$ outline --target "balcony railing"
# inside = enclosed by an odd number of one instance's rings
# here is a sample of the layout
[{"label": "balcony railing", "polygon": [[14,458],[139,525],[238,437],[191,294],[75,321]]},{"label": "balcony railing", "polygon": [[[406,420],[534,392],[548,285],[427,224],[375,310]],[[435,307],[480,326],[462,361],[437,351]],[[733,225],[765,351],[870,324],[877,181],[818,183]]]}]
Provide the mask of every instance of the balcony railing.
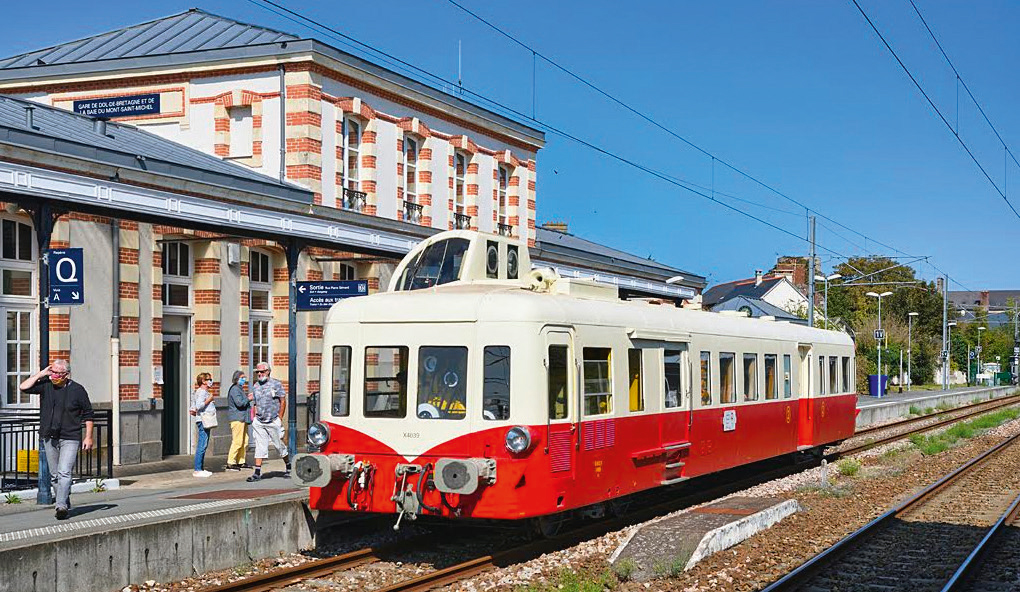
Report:
[{"label": "balcony railing", "polygon": [[513,227],[509,224],[503,223],[501,222],[497,224],[497,231],[500,235],[509,237],[512,236],[513,231]]},{"label": "balcony railing", "polygon": [[454,216],[454,225],[455,229],[470,229],[471,217],[470,215],[455,213]]},{"label": "balcony railing", "polygon": [[404,220],[417,224],[421,222],[423,211],[423,205],[408,201],[404,201]]},{"label": "balcony railing", "polygon": [[344,187],[342,194],[342,208],[348,210],[360,212],[363,211],[367,202],[367,193]]}]

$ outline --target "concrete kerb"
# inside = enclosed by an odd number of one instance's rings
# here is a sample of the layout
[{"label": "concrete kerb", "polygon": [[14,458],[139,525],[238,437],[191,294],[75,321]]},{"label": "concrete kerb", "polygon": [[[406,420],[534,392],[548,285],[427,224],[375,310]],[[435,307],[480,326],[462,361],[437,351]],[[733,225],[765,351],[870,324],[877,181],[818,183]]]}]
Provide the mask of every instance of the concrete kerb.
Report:
[{"label": "concrete kerb", "polygon": [[118,590],[130,584],[151,580],[166,582],[210,571],[232,567],[249,561],[313,547],[315,540],[315,519],[306,502],[307,492],[295,492],[264,499],[246,499],[226,504],[207,504],[215,507],[199,508],[193,513],[118,525],[109,525],[105,531],[73,532],[47,536],[37,536],[0,551],[0,592],[62,592],[66,590]]},{"label": "concrete kerb", "polygon": [[[39,489],[30,489],[7,492],[4,492],[4,496],[13,496],[18,498],[23,502],[35,501]],[[93,492],[97,486],[97,480],[91,480],[71,484],[71,493],[86,493]],[[105,492],[120,489],[120,480],[116,478],[111,478],[107,479],[98,479],[99,484]]]},{"label": "concrete kerb", "polygon": [[706,533],[685,566],[684,571],[692,569],[695,565],[705,557],[733,546],[747,539],[761,531],[769,528],[783,519],[799,511],[801,507],[796,500],[790,499],[754,514],[729,523]]},{"label": "concrete kerb", "polygon": [[886,403],[872,404],[862,407],[856,421],[856,426],[860,428],[904,417],[909,414],[910,407],[920,404],[926,407],[936,407],[941,404],[956,406],[967,404],[976,399],[985,400],[1005,396],[1017,390],[1017,386],[1010,386],[991,387],[958,393],[939,395],[937,391],[933,394],[918,393],[919,397],[911,399],[892,401]]}]

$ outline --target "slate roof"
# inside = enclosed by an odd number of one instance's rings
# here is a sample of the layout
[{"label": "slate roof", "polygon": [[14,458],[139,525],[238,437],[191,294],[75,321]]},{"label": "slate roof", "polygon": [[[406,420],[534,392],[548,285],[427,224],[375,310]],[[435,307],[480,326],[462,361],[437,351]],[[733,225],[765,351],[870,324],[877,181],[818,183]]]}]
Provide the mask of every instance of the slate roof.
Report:
[{"label": "slate roof", "polygon": [[[13,144],[126,168],[139,169],[189,180],[237,189],[303,203],[312,203],[312,192],[293,184],[281,182],[277,179],[161,137],[130,125],[107,122],[106,135],[96,132],[94,118],[37,103],[0,95],[0,143]],[[28,107],[33,108],[33,129],[28,128],[26,113]]]},{"label": "slate roof", "polygon": [[0,60],[0,69],[85,62],[121,58],[138,57],[256,45],[298,40],[294,35],[221,17],[198,9],[191,9],[186,12],[34,51]]},{"label": "slate roof", "polygon": [[755,278],[750,278],[716,285],[704,292],[702,301],[705,308],[712,308],[721,302],[740,296],[759,299],[769,292],[778,283],[785,279],[781,276],[763,277],[761,285],[755,285]]},{"label": "slate roof", "polygon": [[[1020,290],[987,290],[988,306],[995,308],[1008,308],[1010,300],[1020,303]],[[972,307],[981,305],[982,297],[985,292],[981,291],[950,291],[948,294],[949,300],[956,306],[963,306]]]},{"label": "slate roof", "polygon": [[536,259],[547,259],[558,254],[564,255],[568,254],[573,258],[584,262],[594,270],[604,266],[612,266],[630,271],[634,276],[658,278],[663,280],[679,275],[685,278],[680,284],[702,288],[706,283],[705,277],[699,275],[581,238],[569,233],[538,227],[536,231],[536,247],[532,248],[532,257]]}]

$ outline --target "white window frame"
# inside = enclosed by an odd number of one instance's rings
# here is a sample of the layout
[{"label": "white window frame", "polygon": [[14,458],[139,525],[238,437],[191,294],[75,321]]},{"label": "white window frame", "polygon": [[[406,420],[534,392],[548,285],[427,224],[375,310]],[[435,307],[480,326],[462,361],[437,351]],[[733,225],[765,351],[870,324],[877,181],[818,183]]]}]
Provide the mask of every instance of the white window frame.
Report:
[{"label": "white window frame", "polygon": [[497,201],[496,205],[497,215],[497,222],[500,224],[508,224],[507,207],[508,209],[508,199],[507,194],[509,183],[512,173],[509,166],[500,163],[497,168]]},{"label": "white window frame", "polygon": [[[272,293],[273,267],[272,254],[253,249],[249,252],[249,310],[251,315],[253,311],[272,314]],[[268,269],[267,281],[253,279],[254,263],[256,257],[260,259],[264,258]],[[255,290],[268,292],[267,305],[267,309],[254,309],[251,295]]]},{"label": "white window frame", "polygon": [[[364,127],[359,119],[350,115],[345,115],[343,119],[343,187],[356,191],[361,191],[360,181],[361,177],[361,150]],[[352,144],[350,140],[352,125],[357,131],[357,140]],[[350,165],[352,155],[354,158],[355,165],[352,172]]]},{"label": "white window frame", "polygon": [[[466,214],[466,182],[467,170],[470,163],[470,159],[468,155],[462,151],[458,150],[454,152],[454,186],[453,188],[454,214]],[[457,168],[458,161],[463,161],[462,173],[458,177]]]},{"label": "white window frame", "polygon": [[[261,311],[249,313],[249,357],[251,372],[253,376],[255,365],[264,360],[267,364],[272,365],[272,335],[273,327],[271,311],[267,313]],[[256,325],[264,323],[265,329],[262,342],[255,342]],[[256,348],[264,348],[265,352],[264,359],[256,357]]]},{"label": "white window frame", "polygon": [[[176,241],[171,240],[162,242],[162,268],[163,300],[163,307],[164,313],[174,313],[189,314],[193,301],[193,292],[194,250],[191,244],[185,241]],[[187,247],[188,275],[172,274],[167,271],[169,263],[168,250],[172,248],[178,248],[178,263],[180,259],[180,249],[182,245]],[[169,295],[166,284],[185,285],[188,290],[188,305],[169,305]]]},{"label": "white window frame", "polygon": [[[404,201],[417,204],[418,163],[420,155],[421,143],[416,137],[409,136],[405,136],[403,156],[404,172]],[[409,153],[414,155],[413,159],[408,158]]]},{"label": "white window frame", "polygon": [[[0,311],[4,315],[0,320],[0,328],[3,332],[4,342],[3,359],[0,363],[4,368],[3,380],[6,386],[10,376],[14,376],[16,385],[33,374],[36,370],[35,364],[38,358],[37,349],[37,319],[35,309],[17,305],[9,306],[0,304]],[[12,369],[7,366],[7,347],[13,343],[17,346],[28,345],[28,360],[26,368],[18,368]],[[9,392],[0,401],[0,408],[38,407],[38,395],[22,393],[16,386],[14,390],[16,403],[8,403]],[[29,319],[28,336],[22,335],[19,326],[16,330],[16,337],[13,341],[8,339],[7,315],[12,312],[18,314],[27,314]],[[16,355],[14,359],[20,363],[21,356]]]},{"label": "white window frame", "polygon": [[[13,216],[0,216],[0,239],[2,239],[2,221],[14,223],[15,241],[15,258],[3,258],[2,241],[0,241],[0,283],[3,278],[3,270],[8,270],[26,272],[30,274],[30,293],[26,295],[7,295],[2,293],[2,285],[0,285],[0,303],[6,302],[28,304],[34,305],[37,301],[37,287],[38,283],[37,270],[38,255],[35,230],[32,224]],[[29,260],[20,259],[21,246],[20,227],[24,226],[30,229],[29,237],[30,243]]]},{"label": "white window frame", "polygon": [[230,125],[229,152],[229,158],[245,158],[253,156],[254,133],[253,118],[253,110],[251,105],[238,105],[227,109]]}]

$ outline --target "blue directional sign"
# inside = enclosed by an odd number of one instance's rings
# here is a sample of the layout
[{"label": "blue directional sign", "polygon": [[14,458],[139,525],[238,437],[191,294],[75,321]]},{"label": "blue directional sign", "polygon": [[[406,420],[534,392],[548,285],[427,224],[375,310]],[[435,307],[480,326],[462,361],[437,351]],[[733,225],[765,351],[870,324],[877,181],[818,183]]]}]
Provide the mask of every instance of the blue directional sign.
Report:
[{"label": "blue directional sign", "polygon": [[83,256],[83,248],[70,248],[68,249],[51,249],[46,252],[46,260],[48,269],[49,283],[48,302],[50,307],[59,306],[81,305],[85,303]]},{"label": "blue directional sign", "polygon": [[351,297],[368,295],[368,280],[352,280],[350,281],[311,281],[297,282],[297,296],[296,300],[297,310],[302,311],[324,310],[343,299]]}]

